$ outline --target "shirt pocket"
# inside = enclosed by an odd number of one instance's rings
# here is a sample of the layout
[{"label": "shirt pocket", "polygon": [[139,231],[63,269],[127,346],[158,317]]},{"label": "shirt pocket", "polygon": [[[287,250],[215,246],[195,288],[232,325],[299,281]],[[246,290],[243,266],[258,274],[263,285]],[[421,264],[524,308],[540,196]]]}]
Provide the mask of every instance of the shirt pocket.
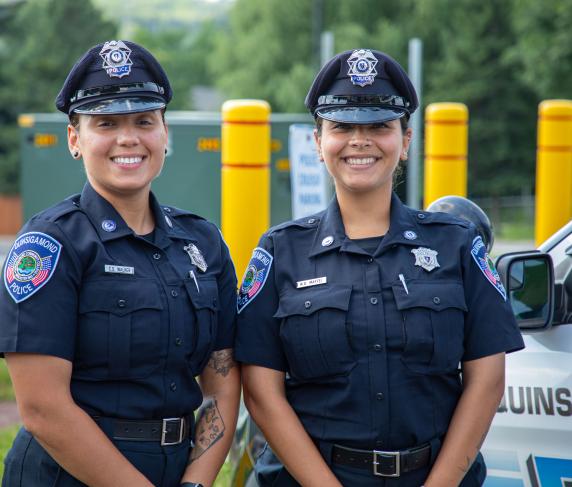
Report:
[{"label": "shirt pocket", "polygon": [[280,335],[288,362],[290,375],[295,379],[303,381],[321,379],[348,374],[355,365],[355,355],[351,343],[351,328],[347,321],[351,292],[351,286],[331,285],[300,290],[290,290],[281,295],[278,310],[274,317],[282,320]]},{"label": "shirt pocket", "polygon": [[76,351],[74,362],[74,377],[88,380],[127,379],[138,379],[148,377],[161,363],[162,353],[162,334],[167,332],[163,328],[162,313],[163,305],[159,288],[156,282],[150,279],[107,279],[82,283],[79,302],[79,324]]},{"label": "shirt pocket", "polygon": [[407,281],[408,294],[401,283],[392,286],[397,308],[401,314],[402,321],[403,343],[402,361],[412,371],[425,374],[438,374],[455,371],[463,355],[464,325],[465,314],[467,310],[464,293],[464,289],[461,282],[425,281]]},{"label": "shirt pocket", "polygon": [[200,374],[206,365],[214,348],[217,334],[218,322],[218,286],[215,278],[197,276],[196,280],[192,279],[185,280],[185,287],[191,301],[194,318],[192,326],[185,326],[188,338],[186,341],[190,346],[187,350],[189,355],[188,358],[190,368],[193,376]]}]

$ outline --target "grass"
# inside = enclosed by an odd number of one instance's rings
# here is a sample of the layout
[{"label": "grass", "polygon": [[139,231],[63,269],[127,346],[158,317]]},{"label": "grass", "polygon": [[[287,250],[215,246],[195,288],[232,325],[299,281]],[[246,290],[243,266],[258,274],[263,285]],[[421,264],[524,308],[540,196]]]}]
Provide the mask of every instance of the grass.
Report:
[{"label": "grass", "polygon": [[0,401],[9,401],[14,400],[14,396],[11,381],[8,372],[5,360],[0,360]]}]

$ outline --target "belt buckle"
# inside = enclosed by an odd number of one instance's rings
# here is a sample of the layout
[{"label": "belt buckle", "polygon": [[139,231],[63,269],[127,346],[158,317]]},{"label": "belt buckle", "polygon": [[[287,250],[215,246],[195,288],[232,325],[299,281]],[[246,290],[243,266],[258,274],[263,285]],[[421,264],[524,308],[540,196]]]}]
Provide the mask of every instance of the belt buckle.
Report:
[{"label": "belt buckle", "polygon": [[[400,477],[400,451],[381,451],[373,450],[373,473],[375,476],[388,477]],[[394,459],[394,466],[395,464],[394,473],[389,474],[378,471],[378,465],[381,463],[378,461],[379,457],[389,457]]]},{"label": "belt buckle", "polygon": [[[166,446],[175,445],[181,443],[183,439],[184,425],[185,418],[166,418],[162,420],[161,445],[162,446]],[[167,441],[167,434],[169,433],[168,428],[168,424],[173,422],[177,422],[179,426],[178,440],[174,441]]]}]

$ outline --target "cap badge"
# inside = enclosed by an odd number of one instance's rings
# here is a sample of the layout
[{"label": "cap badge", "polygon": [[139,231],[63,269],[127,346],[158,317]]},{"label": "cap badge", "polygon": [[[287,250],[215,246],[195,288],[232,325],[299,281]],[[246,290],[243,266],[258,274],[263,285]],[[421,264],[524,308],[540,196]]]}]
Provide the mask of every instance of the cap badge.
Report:
[{"label": "cap badge", "polygon": [[121,78],[130,74],[131,70],[132,62],[130,59],[131,49],[122,41],[116,41],[112,40],[105,43],[99,54],[103,60],[102,67],[110,77],[114,77]]},{"label": "cap badge", "polygon": [[373,54],[370,50],[360,49],[362,50],[355,50],[350,56],[347,61],[349,66],[348,74],[353,84],[363,87],[374,84],[375,76],[378,74],[375,67],[378,62],[377,58]]},{"label": "cap badge", "polygon": [[204,273],[207,269],[207,264],[201,252],[196,245],[192,243],[188,243],[188,245],[183,247],[183,248],[188,254],[192,264],[196,266],[200,271]]},{"label": "cap badge", "polygon": [[434,250],[426,248],[420,247],[411,251],[415,256],[415,265],[421,267],[425,270],[429,272],[435,268],[440,267],[440,265],[437,260],[438,252]]}]

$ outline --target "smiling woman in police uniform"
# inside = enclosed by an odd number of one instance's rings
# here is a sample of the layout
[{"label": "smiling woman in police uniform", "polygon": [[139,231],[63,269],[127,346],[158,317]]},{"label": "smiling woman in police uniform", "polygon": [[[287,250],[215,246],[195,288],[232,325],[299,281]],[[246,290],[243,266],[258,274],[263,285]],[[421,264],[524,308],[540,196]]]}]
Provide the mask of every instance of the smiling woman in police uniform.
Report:
[{"label": "smiling woman in police uniform", "polygon": [[244,402],[270,444],[257,460],[258,480],[262,486],[447,486],[474,486],[482,484],[486,471],[479,450],[504,390],[504,354],[524,347],[499,277],[473,224],[446,214],[413,210],[403,205],[392,191],[395,170],[406,157],[412,134],[406,123],[419,104],[413,86],[401,66],[383,52],[361,49],[338,54],[320,70],[307,96],[306,105],[316,120],[315,138],[319,154],[335,183],[336,195],[325,212],[281,225],[263,235],[249,264],[239,292],[236,358],[243,363]]},{"label": "smiling woman in police uniform", "polygon": [[[127,41],[110,41],[91,48],[72,68],[56,101],[57,108],[70,116],[68,143],[73,159],[83,159],[88,182],[80,193],[35,216],[22,228],[6,260],[0,303],[0,351],[5,354],[24,425],[6,459],[3,487],[59,486],[210,486],[227,454],[236,421],[240,384],[232,353],[235,322],[236,279],[228,250],[216,226],[193,214],[158,203],[149,188],[162,169],[168,140],[164,112],[172,94],[166,74],[152,55],[142,47]],[[193,412],[201,405],[195,425]]]}]

